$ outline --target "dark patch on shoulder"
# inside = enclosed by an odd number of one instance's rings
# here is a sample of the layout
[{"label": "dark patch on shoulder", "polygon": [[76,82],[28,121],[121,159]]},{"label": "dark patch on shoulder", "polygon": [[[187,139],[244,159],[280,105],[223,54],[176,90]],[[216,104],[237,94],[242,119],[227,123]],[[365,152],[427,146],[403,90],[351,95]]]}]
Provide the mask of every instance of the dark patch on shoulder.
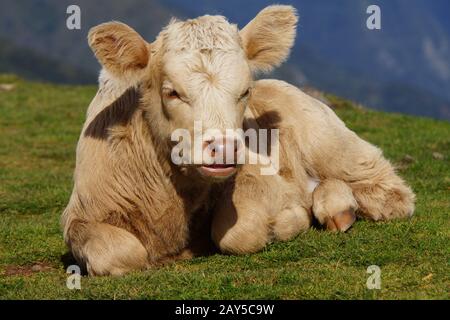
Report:
[{"label": "dark patch on shoulder", "polygon": [[108,138],[108,129],[118,125],[125,125],[129,123],[139,104],[140,95],[136,88],[133,87],[128,89],[117,99],[98,114],[89,124],[84,133],[84,136],[104,140]]},{"label": "dark patch on shoulder", "polygon": [[280,124],[282,119],[280,113],[276,111],[267,111],[259,115],[256,119],[254,118],[246,118],[244,124],[244,130],[251,128],[272,129],[279,129]]},{"label": "dark patch on shoulder", "polygon": [[[271,137],[272,139],[272,134],[271,130],[275,129],[279,130],[282,119],[278,111],[268,111],[263,113],[256,118],[245,118],[243,128],[244,126],[244,131],[248,129],[267,129],[267,155],[270,156],[271,154],[271,148],[272,144]],[[248,142],[246,138],[246,146],[256,153],[260,153],[262,151],[258,149],[259,141],[256,146],[254,146],[258,148],[255,151]]]}]

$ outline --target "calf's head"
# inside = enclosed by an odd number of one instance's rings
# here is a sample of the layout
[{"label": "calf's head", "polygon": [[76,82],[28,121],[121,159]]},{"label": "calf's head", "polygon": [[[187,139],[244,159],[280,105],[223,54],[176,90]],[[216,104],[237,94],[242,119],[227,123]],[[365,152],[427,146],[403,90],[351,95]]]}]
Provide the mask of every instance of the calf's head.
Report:
[{"label": "calf's head", "polygon": [[[169,157],[173,146],[173,132],[181,129],[187,131],[192,138],[188,144],[191,148],[189,156],[182,154],[187,163],[180,164],[179,168],[183,173],[215,178],[225,178],[233,174],[236,169],[235,163],[217,161],[216,154],[238,153],[243,144],[236,142],[236,136],[228,134],[231,130],[242,129],[245,109],[252,91],[253,75],[260,71],[269,71],[283,62],[287,57],[295,39],[297,18],[295,10],[290,6],[270,6],[261,11],[256,17],[241,30],[221,16],[205,16],[185,21],[173,21],[163,29],[154,42],[148,43],[135,31],[126,25],[118,22],[105,23],[91,29],[89,33],[89,43],[99,61],[111,77],[121,80],[138,79],[137,86],[141,96],[140,108],[144,110],[144,114],[154,140]],[[195,155],[195,146],[199,146],[202,151],[200,163]]]}]

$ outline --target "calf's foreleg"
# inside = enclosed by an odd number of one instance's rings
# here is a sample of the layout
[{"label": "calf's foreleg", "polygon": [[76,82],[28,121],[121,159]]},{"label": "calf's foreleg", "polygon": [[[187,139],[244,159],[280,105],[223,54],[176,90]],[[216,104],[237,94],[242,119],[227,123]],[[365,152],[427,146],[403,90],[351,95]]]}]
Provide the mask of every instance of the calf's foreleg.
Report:
[{"label": "calf's foreleg", "polygon": [[100,276],[105,275],[121,275],[134,270],[140,270],[148,267],[148,255],[146,250],[140,241],[131,233],[121,228],[105,223],[93,222],[76,219],[69,224],[65,238],[75,258],[80,265],[87,270],[88,274]]}]

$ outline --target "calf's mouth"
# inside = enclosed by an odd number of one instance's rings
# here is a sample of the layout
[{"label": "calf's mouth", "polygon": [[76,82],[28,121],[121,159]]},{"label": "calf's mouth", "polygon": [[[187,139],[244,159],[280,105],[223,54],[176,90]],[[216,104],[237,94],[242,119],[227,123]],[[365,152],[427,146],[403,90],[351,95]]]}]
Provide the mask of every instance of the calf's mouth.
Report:
[{"label": "calf's mouth", "polygon": [[232,175],[237,171],[237,167],[236,164],[212,164],[210,165],[203,165],[198,168],[199,171],[202,175],[210,177],[219,177],[224,178],[228,177]]}]

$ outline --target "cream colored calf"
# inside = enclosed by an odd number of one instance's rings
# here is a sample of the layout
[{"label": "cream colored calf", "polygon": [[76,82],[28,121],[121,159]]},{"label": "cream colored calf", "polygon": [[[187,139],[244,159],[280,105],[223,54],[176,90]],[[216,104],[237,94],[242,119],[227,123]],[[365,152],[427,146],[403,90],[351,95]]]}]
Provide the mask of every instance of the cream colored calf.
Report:
[{"label": "cream colored calf", "polygon": [[[412,214],[414,196],[377,149],[348,130],[329,108],[286,83],[272,80],[254,81],[253,74],[258,71],[266,71],[284,62],[294,41],[297,16],[291,6],[272,6],[263,10],[242,31],[219,16],[205,16],[185,21],[172,21],[152,43],[148,43],[128,26],[115,22],[99,25],[89,32],[89,44],[103,67],[98,93],[90,105],[78,144],[73,193],[62,217],[65,241],[78,262],[91,275],[117,275],[172,260],[186,258],[209,251],[212,238],[222,251],[233,253],[256,252],[273,239],[287,240],[310,226],[311,212],[332,230],[346,230],[353,222],[355,211],[374,220],[408,216]],[[193,134],[195,121],[201,121],[204,130],[216,129],[224,135],[214,148],[226,149],[235,144],[234,138],[225,134],[226,129],[259,128],[280,128],[280,172],[272,176],[260,176],[259,166],[209,163],[175,165],[171,158],[172,143],[170,134],[181,127]],[[212,158],[211,140],[198,141]],[[321,181],[312,194],[307,185],[311,179]]]}]

